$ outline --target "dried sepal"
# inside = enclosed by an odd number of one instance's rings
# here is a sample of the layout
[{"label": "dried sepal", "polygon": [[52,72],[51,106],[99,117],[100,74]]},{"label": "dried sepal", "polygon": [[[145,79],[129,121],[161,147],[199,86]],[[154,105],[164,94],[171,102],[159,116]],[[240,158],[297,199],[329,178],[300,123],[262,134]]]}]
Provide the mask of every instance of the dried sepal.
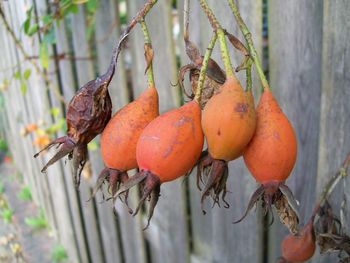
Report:
[{"label": "dried sepal", "polygon": [[152,46],[152,44],[150,43],[145,43],[144,46],[144,55],[146,62],[146,64],[145,75],[147,71],[151,65],[153,60],[154,52]]},{"label": "dried sepal", "polygon": [[[102,189],[103,184],[106,182],[108,183],[108,191],[111,196],[111,197],[106,200],[113,199],[113,202],[115,202],[115,198],[114,197],[124,183],[126,183],[129,178],[127,172],[125,171],[123,172],[116,169],[105,167],[100,173],[98,177],[95,185],[93,189],[92,194],[89,200],[88,201],[95,197],[98,191]],[[120,198],[127,206],[130,214],[132,211],[128,204],[128,191],[124,191],[124,199]],[[104,198],[104,193],[102,192],[103,200]]]},{"label": "dried sepal", "polygon": [[298,232],[298,216],[296,212],[289,204],[286,197],[282,195],[275,201],[274,205],[277,213],[281,222],[285,225],[286,225],[289,230],[292,234],[297,234]]},{"label": "dried sepal", "polygon": [[[201,205],[203,214],[207,213],[203,208],[204,201],[207,196],[211,196],[213,203],[214,207],[216,203],[220,208],[220,198],[223,203],[225,208],[231,207],[225,199],[227,192],[226,182],[228,177],[228,167],[226,161],[213,159],[208,152],[209,151],[204,151],[201,156],[201,157],[197,163],[197,186],[200,191],[202,191],[201,196]],[[201,184],[203,184],[203,191],[201,185]]]},{"label": "dried sepal", "polygon": [[247,208],[243,216],[238,220],[233,223],[241,222],[247,215],[250,210],[261,200],[261,204],[265,215],[270,212],[272,216],[272,225],[273,219],[272,206],[274,206],[279,217],[281,222],[287,227],[292,234],[297,233],[298,229],[299,217],[295,206],[296,202],[290,190],[283,182],[277,181],[271,181],[264,184],[261,184],[259,188],[255,191],[250,200]]},{"label": "dried sepal", "polygon": [[325,201],[319,208],[315,217],[315,223],[314,221],[315,229],[316,239],[322,253],[338,252],[342,262],[348,262],[345,260],[350,260],[350,237],[346,234],[340,221],[335,215],[331,206],[329,202]]},{"label": "dried sepal", "polygon": [[133,211],[133,216],[137,215],[140,209],[146,200],[148,198],[150,202],[146,226],[142,229],[145,230],[148,228],[151,219],[153,215],[154,209],[158,201],[160,194],[160,181],[159,177],[155,175],[148,171],[141,171],[128,179],[123,185],[116,193],[113,198],[115,198],[124,193],[134,186],[140,185],[141,197],[139,202],[134,212]]}]

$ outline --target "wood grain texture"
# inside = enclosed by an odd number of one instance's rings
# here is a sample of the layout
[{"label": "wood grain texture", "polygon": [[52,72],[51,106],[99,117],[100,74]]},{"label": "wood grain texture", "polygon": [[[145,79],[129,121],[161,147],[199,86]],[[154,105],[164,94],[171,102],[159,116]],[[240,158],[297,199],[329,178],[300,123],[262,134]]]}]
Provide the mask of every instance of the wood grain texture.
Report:
[{"label": "wood grain texture", "polygon": [[[348,16],[350,9],[350,2],[345,0],[338,0],[334,1],[326,0],[324,4],[322,64],[322,89],[321,106],[320,129],[317,187],[318,196],[326,182],[339,168],[344,158],[350,151],[350,84],[350,80],[348,75],[350,71],[350,22]],[[346,231],[349,236],[349,230],[350,220],[349,216],[350,206],[350,193],[349,188],[350,182],[350,178],[346,178],[345,184],[340,183],[331,197],[331,203],[339,218],[339,208],[345,194],[347,201],[346,209],[347,213]],[[337,256],[335,252],[333,255],[315,256],[312,261],[316,263],[337,262]]]},{"label": "wood grain texture", "polygon": [[[229,163],[230,175],[227,183],[229,192],[227,198],[231,206],[229,209],[215,207],[204,216],[211,218],[204,221],[202,226],[195,221],[192,221],[193,229],[194,251],[197,257],[205,256],[207,262],[232,262],[233,257],[238,262],[260,262],[262,259],[262,243],[261,224],[259,221],[259,214],[252,213],[242,223],[235,225],[231,224],[234,220],[241,216],[256,185],[249,174],[241,159]],[[254,41],[260,55],[261,53],[262,44],[261,33],[261,4],[257,5],[255,1],[239,1],[238,5],[243,18],[244,18],[254,37]],[[243,40],[227,2],[208,1],[209,6],[213,9],[223,27]],[[201,52],[204,52],[212,31],[206,18],[201,11],[200,23],[191,21],[190,30],[195,38],[200,31],[200,42]],[[191,196],[192,220],[194,220],[198,217],[203,217],[199,209],[198,190],[192,188]],[[230,47],[231,58],[234,68],[240,63],[242,56],[237,51]],[[222,65],[218,42],[213,53],[213,58]],[[243,86],[245,85],[245,75],[243,71],[237,74]],[[196,13],[195,8],[200,8],[195,0],[190,14]],[[197,16],[191,18],[196,20]],[[208,207],[210,202],[206,201]],[[226,249],[229,247],[234,249]]]},{"label": "wood grain texture", "polygon": [[[49,108],[49,100],[46,91],[46,84],[42,78],[32,67],[28,60],[22,63],[23,67],[23,70],[29,69],[31,70],[31,74],[29,78],[26,82],[28,86],[27,92],[24,97],[27,101],[29,112],[31,112],[31,122],[36,123],[43,121],[47,123],[51,122],[51,117],[47,112],[47,108]],[[33,161],[31,157],[38,149],[31,144],[29,146],[29,150],[32,155],[28,158],[33,170],[33,175],[37,182],[39,189],[36,189],[41,196],[39,205],[43,210],[48,221],[53,228],[56,229],[56,222],[52,202],[52,194],[49,185],[49,179],[47,175],[43,174],[41,176],[37,176],[43,164],[39,161]],[[37,35],[32,37],[22,36],[22,42],[26,51],[31,54],[35,54],[39,48],[39,36]],[[19,22],[24,21],[26,16],[25,12],[26,10],[17,5]],[[29,135],[30,140],[34,140],[33,135]],[[33,5],[33,1],[29,1],[28,4]],[[36,107],[32,107],[31,105],[36,105]]]},{"label": "wood grain texture", "polygon": [[[270,85],[282,109],[292,123],[296,133],[298,145],[297,161],[292,173],[287,181],[287,185],[291,188],[296,198],[300,203],[299,210],[301,223],[306,222],[311,213],[315,200],[315,188],[317,172],[319,131],[318,130],[320,110],[321,81],[322,19],[322,1],[305,1],[301,2],[289,1],[282,2],[271,0],[269,4],[268,14],[269,24],[269,55]],[[269,262],[275,260],[280,254],[280,242],[287,233],[286,228],[277,221],[270,229],[269,240]]]},{"label": "wood grain texture", "polygon": [[[96,11],[96,20],[95,41],[97,50],[97,61],[99,74],[103,73],[107,70],[112,54],[113,49],[119,40],[120,32],[118,1],[110,0],[101,0]],[[122,106],[129,102],[129,91],[127,85],[127,75],[125,71],[125,51],[122,51],[119,57],[115,75],[110,84],[109,89],[113,105],[113,112],[117,111]]]},{"label": "wood grain texture", "polygon": [[[95,32],[96,54],[95,62],[97,65],[98,74],[102,74],[106,71],[109,64],[114,46],[118,40],[120,34],[119,15],[117,5],[114,1],[108,0],[104,0],[99,2],[98,8],[96,12],[96,28]],[[113,210],[113,205],[111,201],[99,203],[102,199],[101,193],[98,193],[95,200],[96,204],[99,222],[105,257],[106,262],[122,262],[124,252],[121,244],[119,229],[117,228],[118,220],[114,215]],[[113,112],[117,111],[122,106],[128,101],[128,92],[126,84],[126,77],[124,65],[124,58],[122,53],[119,58],[114,77],[109,87],[109,91],[112,99],[113,107]],[[93,176],[93,180],[96,181],[98,175],[104,166],[99,148],[95,151],[90,153],[90,159],[92,162]],[[107,190],[105,187],[104,189],[105,193]]]},{"label": "wood grain texture", "polygon": [[[91,187],[91,179],[83,176],[79,190],[81,204],[84,223],[90,257],[92,262],[105,262],[104,254],[98,221],[95,204],[94,200],[87,202],[91,195],[92,190]],[[91,57],[91,53],[88,40],[86,35],[87,29],[85,22],[86,20],[85,14],[83,6],[79,6],[79,12],[69,17],[70,19],[72,38],[72,43],[73,53],[75,57]],[[76,60],[74,61],[78,86],[81,87],[91,80],[95,78],[93,62],[92,60]],[[70,86],[74,86],[72,82]],[[89,150],[89,155],[92,153]]]},{"label": "wood grain texture", "polygon": [[[184,189],[181,184],[181,178],[179,180],[161,185],[161,196],[157,205],[150,227],[145,233],[149,243],[151,258],[152,262],[162,262],[166,258],[168,262],[188,262],[189,258],[189,254],[186,219],[185,212]],[[176,83],[176,63],[174,41],[172,34],[172,12],[171,1],[158,1],[146,18],[152,40],[153,49],[155,50],[153,65],[156,86],[159,94],[160,113],[179,105],[180,99],[178,89],[171,86],[171,83]],[[145,65],[143,45],[144,41],[141,31],[138,26],[133,33],[130,39],[132,54],[132,75],[134,95],[138,95],[147,85],[147,81],[144,75]],[[145,1],[137,0],[128,2],[128,8],[129,14],[136,14],[137,10],[143,5]]]}]

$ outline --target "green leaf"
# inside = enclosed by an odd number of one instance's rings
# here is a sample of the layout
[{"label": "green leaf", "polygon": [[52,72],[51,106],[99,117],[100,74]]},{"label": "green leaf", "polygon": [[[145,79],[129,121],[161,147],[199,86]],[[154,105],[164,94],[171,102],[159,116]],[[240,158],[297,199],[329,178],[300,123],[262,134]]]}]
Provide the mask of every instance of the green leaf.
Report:
[{"label": "green leaf", "polygon": [[55,117],[58,116],[60,112],[60,109],[57,107],[52,107],[50,110],[50,112],[54,118]]},{"label": "green leaf", "polygon": [[88,0],[87,4],[86,7],[87,5],[87,10],[92,13],[96,11],[97,7],[97,1],[95,0]]},{"label": "green leaf", "polygon": [[64,10],[63,15],[66,16],[71,13],[75,14],[79,12],[79,9],[77,5],[76,4],[72,4],[70,5]]},{"label": "green leaf", "polygon": [[35,7],[31,6],[26,12],[27,17],[30,19],[32,14],[33,8]]},{"label": "green leaf", "polygon": [[42,16],[41,19],[45,25],[50,24],[52,23],[53,19],[52,15],[51,14],[47,14],[47,15]]},{"label": "green leaf", "polygon": [[27,35],[31,36],[35,34],[38,30],[39,29],[39,25],[36,23],[32,25],[31,25],[26,33]]},{"label": "green leaf", "polygon": [[21,74],[19,70],[17,70],[13,75],[14,78],[17,79],[21,79]]},{"label": "green leaf", "polygon": [[51,29],[44,34],[43,41],[44,42],[48,44],[55,44],[56,42],[56,38],[54,28],[52,27]]},{"label": "green leaf", "polygon": [[30,18],[27,18],[23,24],[24,33],[28,35],[28,33],[30,25]]},{"label": "green leaf", "polygon": [[11,208],[6,208],[4,209],[0,212],[1,216],[5,222],[6,223],[10,223],[12,220],[13,212]]},{"label": "green leaf", "polygon": [[32,217],[26,217],[25,220],[25,224],[29,226],[35,230],[43,229],[44,228],[48,227],[48,224],[46,219],[42,211],[36,216]]},{"label": "green leaf", "polygon": [[65,249],[61,244],[56,244],[58,245],[55,245],[51,252],[51,259],[53,263],[58,263],[68,259],[68,257],[67,253]]},{"label": "green leaf", "polygon": [[27,86],[26,82],[22,81],[20,86],[20,90],[23,96],[24,95],[25,95],[27,91]]},{"label": "green leaf", "polygon": [[31,191],[29,187],[29,186],[24,185],[26,186],[24,186],[22,187],[21,191],[17,193],[17,198],[21,200],[32,200],[32,196]]},{"label": "green leaf", "polygon": [[48,68],[49,64],[49,60],[48,47],[46,42],[41,42],[39,52],[39,57],[41,65],[46,69]]},{"label": "green leaf", "polygon": [[72,0],[73,4],[82,4],[87,2],[90,0],[73,0],[73,2]]},{"label": "green leaf", "polygon": [[23,74],[23,78],[26,80],[28,80],[31,74],[31,68],[30,70],[29,68],[25,70]]}]

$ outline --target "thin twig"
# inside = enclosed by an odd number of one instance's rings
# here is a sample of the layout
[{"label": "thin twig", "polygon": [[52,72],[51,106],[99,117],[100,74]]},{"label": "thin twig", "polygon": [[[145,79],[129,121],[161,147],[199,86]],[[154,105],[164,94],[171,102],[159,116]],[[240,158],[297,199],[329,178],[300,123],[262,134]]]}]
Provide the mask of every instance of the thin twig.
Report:
[{"label": "thin twig", "polygon": [[196,100],[200,105],[201,99],[202,90],[203,88],[206,75],[206,72],[208,64],[211,54],[216,42],[217,38],[217,34],[214,32],[206,51],[205,54],[202,64],[199,77],[198,84],[196,91],[194,100]]},{"label": "thin twig", "polygon": [[207,16],[210,23],[213,29],[218,35],[218,37],[220,45],[221,55],[223,60],[226,73],[227,77],[231,77],[235,78],[235,75],[234,75],[229,53],[227,45],[224,31],[217,19],[205,0],[199,0],[199,2],[203,10]]},{"label": "thin twig", "polygon": [[248,28],[244,22],[240,14],[236,5],[233,0],[228,0],[229,5],[234,15],[240,29],[247,43],[249,49],[250,55],[252,58],[256,68],[257,68],[257,72],[259,76],[263,89],[270,90],[269,85],[265,75],[260,61],[252,40],[252,36]]},{"label": "thin twig", "polygon": [[22,54],[24,58],[30,62],[34,68],[37,73],[42,77],[47,84],[47,85],[54,93],[57,99],[64,104],[66,104],[66,102],[64,98],[60,93],[58,89],[51,85],[51,81],[48,77],[45,72],[41,70],[39,65],[35,62],[37,61],[31,60],[29,59],[30,57],[22,45],[21,42],[16,36],[14,32],[8,22],[2,9],[0,7],[0,15],[7,31],[10,35],[14,42],[16,46]]},{"label": "thin twig", "polygon": [[348,175],[348,170],[350,163],[350,153],[349,153],[343,162],[341,167],[337,173],[328,181],[324,188],[314,209],[310,220],[314,220],[313,219],[318,212],[323,203],[327,200],[332,193],[338,183]]},{"label": "thin twig", "polygon": [[189,25],[189,12],[190,4],[190,0],[184,0],[184,25],[183,23],[184,30],[183,35],[184,33],[184,38],[185,42],[188,41],[189,37],[189,29],[188,31]]},{"label": "thin twig", "polygon": [[116,63],[118,57],[121,50],[122,43],[124,42],[131,31],[135,26],[138,23],[145,18],[145,17],[151,9],[157,2],[159,0],[148,0],[145,4],[131,20],[128,24],[127,27],[122,34],[117,44],[114,48],[111,63]]},{"label": "thin twig", "polygon": [[145,57],[147,66],[146,67],[146,72],[148,80],[148,86],[151,87],[155,87],[152,62],[153,58],[153,52],[151,39],[146,23],[144,19],[141,19],[140,23],[142,31],[144,36],[145,44]]}]

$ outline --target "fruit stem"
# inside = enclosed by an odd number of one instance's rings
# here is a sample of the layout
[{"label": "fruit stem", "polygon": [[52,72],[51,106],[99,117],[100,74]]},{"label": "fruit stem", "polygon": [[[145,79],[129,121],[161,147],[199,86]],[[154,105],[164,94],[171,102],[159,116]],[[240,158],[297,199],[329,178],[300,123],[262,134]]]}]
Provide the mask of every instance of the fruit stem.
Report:
[{"label": "fruit stem", "polygon": [[234,0],[228,0],[229,5],[233,13],[241,31],[247,43],[250,55],[252,58],[258,73],[263,89],[264,90],[269,90],[270,88],[262,67],[262,66],[252,40],[252,36],[248,28],[242,18],[235,3],[234,4]]},{"label": "fruit stem", "polygon": [[227,45],[225,35],[225,33],[217,19],[205,0],[199,0],[199,2],[209,21],[214,31],[216,31],[219,40],[222,59],[224,63],[225,70],[227,77],[235,77],[233,70]]},{"label": "fruit stem", "polygon": [[120,52],[121,46],[129,34],[130,32],[135,26],[138,23],[143,19],[157,2],[159,0],[148,0],[144,5],[138,12],[130,21],[127,26],[127,27],[122,34],[120,38],[120,40],[114,48],[113,52],[112,63],[117,62],[118,56]]},{"label": "fruit stem", "polygon": [[317,204],[313,211],[311,218],[314,218],[322,204],[326,201],[333,191],[338,183],[347,176],[348,176],[348,170],[350,163],[350,153],[349,153],[343,162],[342,166],[340,168],[336,174],[329,180],[323,189],[323,190],[320,196]]},{"label": "fruit stem", "polygon": [[147,65],[146,67],[146,71],[148,82],[148,87],[155,87],[152,62],[153,58],[153,52],[151,40],[147,25],[143,17],[140,21],[141,28],[144,36],[145,44],[145,57]]},{"label": "fruit stem", "polygon": [[194,100],[198,102],[200,105],[202,90],[204,85],[204,81],[206,76],[206,72],[209,60],[216,42],[218,36],[216,32],[214,32],[212,37],[206,50],[203,60],[201,68],[199,77],[198,84],[196,91]]},{"label": "fruit stem", "polygon": [[251,70],[252,66],[252,62],[251,59],[248,59],[247,65],[246,68],[246,91],[248,91],[252,89],[252,74]]}]

